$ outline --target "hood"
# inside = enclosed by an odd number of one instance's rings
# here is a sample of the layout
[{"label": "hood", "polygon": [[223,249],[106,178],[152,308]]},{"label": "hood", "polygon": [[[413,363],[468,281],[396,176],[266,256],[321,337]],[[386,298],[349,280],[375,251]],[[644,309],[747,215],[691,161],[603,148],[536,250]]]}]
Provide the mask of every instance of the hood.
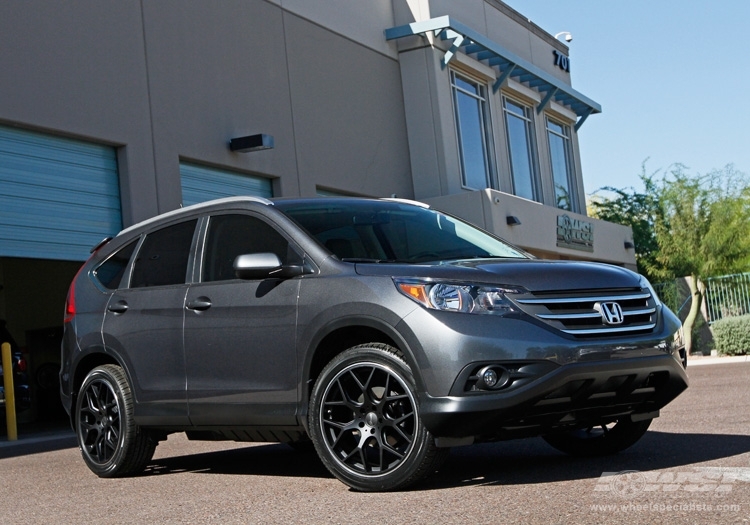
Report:
[{"label": "hood", "polygon": [[622,288],[640,288],[640,275],[623,268],[605,264],[573,261],[527,260],[513,259],[473,259],[437,263],[425,265],[356,264],[356,272],[361,275],[425,278],[440,279],[509,285],[523,287],[532,292],[549,291],[609,289]]}]

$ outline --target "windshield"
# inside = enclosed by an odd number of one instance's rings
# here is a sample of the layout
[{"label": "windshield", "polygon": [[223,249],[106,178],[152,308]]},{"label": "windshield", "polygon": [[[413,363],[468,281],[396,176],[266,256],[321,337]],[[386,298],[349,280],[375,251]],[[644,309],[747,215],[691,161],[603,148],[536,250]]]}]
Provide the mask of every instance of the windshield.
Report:
[{"label": "windshield", "polygon": [[307,231],[341,260],[357,262],[387,262],[410,263],[479,258],[528,258],[523,252],[469,224],[431,209],[399,202],[340,199],[321,199],[302,203],[298,201],[276,202],[275,205]]}]

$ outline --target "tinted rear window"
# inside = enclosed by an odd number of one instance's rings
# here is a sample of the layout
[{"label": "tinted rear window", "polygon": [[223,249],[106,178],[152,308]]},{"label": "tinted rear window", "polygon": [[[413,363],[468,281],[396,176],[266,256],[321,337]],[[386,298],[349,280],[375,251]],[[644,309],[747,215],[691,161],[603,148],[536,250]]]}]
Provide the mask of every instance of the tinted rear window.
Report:
[{"label": "tinted rear window", "polygon": [[121,284],[123,276],[137,243],[138,238],[119,250],[115,254],[110,257],[95,270],[94,274],[98,281],[105,287],[113,290],[119,288]]}]

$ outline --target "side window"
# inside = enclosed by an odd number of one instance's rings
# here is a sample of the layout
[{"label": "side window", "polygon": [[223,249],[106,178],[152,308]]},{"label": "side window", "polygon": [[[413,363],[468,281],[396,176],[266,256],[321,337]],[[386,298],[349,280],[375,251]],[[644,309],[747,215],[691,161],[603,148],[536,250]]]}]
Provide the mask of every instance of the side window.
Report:
[{"label": "side window", "polygon": [[98,267],[94,272],[96,279],[105,287],[112,290],[118,289],[121,284],[122,278],[132,255],[137,244],[138,238],[119,250]]},{"label": "side window", "polygon": [[161,229],[147,235],[135,261],[131,283],[131,288],[171,285],[185,283],[191,245],[197,220],[192,220]]},{"label": "side window", "polygon": [[208,229],[202,278],[203,282],[235,279],[233,264],[236,257],[243,254],[271,252],[277,255],[283,264],[287,264],[289,247],[289,242],[271,226],[259,218],[247,215],[231,214],[211,217]]}]

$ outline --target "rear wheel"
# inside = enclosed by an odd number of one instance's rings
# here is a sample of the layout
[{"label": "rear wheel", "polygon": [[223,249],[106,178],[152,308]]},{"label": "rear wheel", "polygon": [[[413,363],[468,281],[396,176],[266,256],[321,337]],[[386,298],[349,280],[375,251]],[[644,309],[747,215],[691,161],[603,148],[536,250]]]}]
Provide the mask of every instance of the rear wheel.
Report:
[{"label": "rear wheel", "polygon": [[133,419],[133,399],[131,389],[123,369],[115,365],[103,365],[92,370],[83,381],[76,402],[76,433],[83,458],[89,468],[100,477],[114,477],[134,474],[142,471],[153,456],[157,442],[151,433],[136,426]]},{"label": "rear wheel", "polygon": [[401,489],[434,472],[446,456],[449,450],[436,448],[433,438],[420,419],[413,375],[407,364],[391,346],[377,344],[369,344],[352,348],[335,357],[324,369],[315,384],[311,398],[309,417],[310,436],[321,459],[330,472],[353,489],[364,491],[381,491]]},{"label": "rear wheel", "polygon": [[566,432],[550,434],[543,436],[544,440],[553,447],[565,453],[575,456],[586,457],[603,456],[617,453],[635,444],[645,433],[651,423],[652,419],[633,422],[628,419],[610,423]]}]

